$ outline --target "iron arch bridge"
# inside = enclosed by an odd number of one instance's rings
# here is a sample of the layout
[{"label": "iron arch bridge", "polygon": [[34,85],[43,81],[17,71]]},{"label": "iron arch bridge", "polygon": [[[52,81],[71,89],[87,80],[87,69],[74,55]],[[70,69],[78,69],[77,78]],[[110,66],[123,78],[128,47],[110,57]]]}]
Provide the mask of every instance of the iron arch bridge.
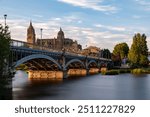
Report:
[{"label": "iron arch bridge", "polygon": [[113,62],[109,59],[94,57],[89,56],[85,56],[78,54],[66,52],[64,50],[62,51],[55,50],[44,47],[39,46],[30,44],[25,42],[13,40],[11,40],[11,57],[12,55],[11,65],[17,67],[21,65],[21,64],[25,64],[29,70],[41,70],[48,71],[52,70],[53,71],[65,71],[71,69],[85,69],[87,70],[91,68],[100,68],[103,66],[109,67],[113,67]]}]

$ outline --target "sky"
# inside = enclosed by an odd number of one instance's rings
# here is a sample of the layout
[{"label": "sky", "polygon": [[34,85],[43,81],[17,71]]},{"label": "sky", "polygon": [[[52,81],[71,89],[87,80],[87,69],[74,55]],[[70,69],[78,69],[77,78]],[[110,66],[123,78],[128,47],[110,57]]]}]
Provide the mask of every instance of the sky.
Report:
[{"label": "sky", "polygon": [[107,48],[112,51],[115,45],[119,43],[126,42],[130,48],[133,36],[138,32],[142,34],[145,33],[147,37],[148,46],[150,50],[150,0],[0,0],[0,24],[4,24],[4,14],[7,14],[7,25],[9,26],[11,33],[11,37],[16,40],[26,41],[27,33],[27,29],[31,20],[35,30],[36,34],[36,38],[40,38],[40,29],[43,28],[43,38],[52,38],[56,37],[60,27],[63,29],[66,38],[70,38],[79,42],[84,48],[87,46],[96,46],[102,49]]}]

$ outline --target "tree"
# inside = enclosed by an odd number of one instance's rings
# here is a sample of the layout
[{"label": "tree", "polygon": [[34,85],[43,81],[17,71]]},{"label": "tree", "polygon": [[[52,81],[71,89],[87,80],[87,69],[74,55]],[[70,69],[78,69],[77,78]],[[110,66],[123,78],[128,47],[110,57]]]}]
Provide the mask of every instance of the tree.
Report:
[{"label": "tree", "polygon": [[121,59],[120,54],[114,55],[112,52],[112,58],[111,58],[114,63],[114,66],[121,66]]},{"label": "tree", "polygon": [[10,33],[8,30],[8,26],[3,27],[0,23],[0,99],[5,99],[6,94],[7,90],[7,87],[10,86],[11,81],[12,83],[12,78],[14,73],[12,68],[10,68],[10,43],[11,40]]},{"label": "tree", "polygon": [[127,44],[128,43],[121,43],[117,44],[114,48],[113,53],[114,56],[116,56],[120,55],[120,60],[121,58],[120,62],[123,58],[126,58],[128,56],[129,48]]},{"label": "tree", "polygon": [[104,59],[105,58],[111,59],[111,53],[109,49],[105,49],[101,50],[101,55]]},{"label": "tree", "polygon": [[133,67],[144,67],[148,65],[148,50],[146,38],[146,35],[144,34],[140,35],[142,34],[138,33],[133,37],[133,42],[129,51],[128,58],[130,62],[130,65]]}]

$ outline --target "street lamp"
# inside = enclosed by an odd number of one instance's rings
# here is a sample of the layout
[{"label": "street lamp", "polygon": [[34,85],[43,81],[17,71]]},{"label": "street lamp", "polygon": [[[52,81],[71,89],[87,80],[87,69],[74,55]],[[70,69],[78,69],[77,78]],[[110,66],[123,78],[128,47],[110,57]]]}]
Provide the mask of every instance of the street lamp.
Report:
[{"label": "street lamp", "polygon": [[7,14],[4,14],[5,26],[6,28],[6,24]]},{"label": "street lamp", "polygon": [[42,28],[40,29],[41,33],[41,41],[40,45],[42,46],[42,33],[43,29]]}]

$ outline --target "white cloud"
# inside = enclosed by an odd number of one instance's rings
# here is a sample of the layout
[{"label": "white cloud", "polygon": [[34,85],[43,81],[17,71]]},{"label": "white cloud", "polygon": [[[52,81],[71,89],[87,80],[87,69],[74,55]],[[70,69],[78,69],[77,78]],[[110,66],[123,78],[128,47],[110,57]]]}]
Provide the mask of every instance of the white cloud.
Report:
[{"label": "white cloud", "polygon": [[133,18],[136,19],[141,19],[143,17],[138,15],[133,15]]},{"label": "white cloud", "polygon": [[134,0],[137,2],[142,5],[150,5],[150,1],[148,0]]},{"label": "white cloud", "polygon": [[148,0],[135,0],[136,2],[142,6],[143,6],[143,9],[149,11],[150,11],[150,1]]},{"label": "white cloud", "polygon": [[44,16],[37,14],[32,15],[38,18],[42,18]]},{"label": "white cloud", "polygon": [[95,24],[94,26],[98,28],[101,28],[115,31],[125,31],[127,29],[124,27],[118,27],[110,26],[99,24]]},{"label": "white cloud", "polygon": [[51,19],[55,21],[60,21],[62,19],[58,17],[54,18]]},{"label": "white cloud", "polygon": [[110,5],[103,5],[104,0],[58,0],[56,1],[62,2],[73,5],[74,6],[78,6],[83,8],[87,8],[99,11],[110,12],[116,12],[117,10],[118,9],[114,6]]}]

